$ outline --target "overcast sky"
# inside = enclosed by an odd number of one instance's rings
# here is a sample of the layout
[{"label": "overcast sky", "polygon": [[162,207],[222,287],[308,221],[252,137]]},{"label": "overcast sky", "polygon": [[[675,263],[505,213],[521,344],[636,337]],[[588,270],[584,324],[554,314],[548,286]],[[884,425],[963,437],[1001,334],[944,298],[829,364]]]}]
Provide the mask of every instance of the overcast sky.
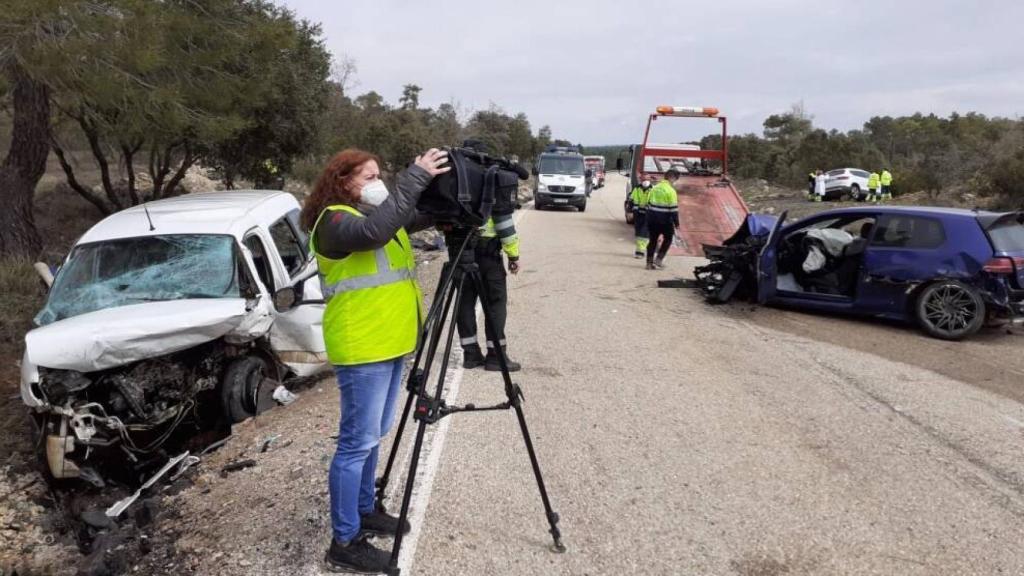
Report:
[{"label": "overcast sky", "polygon": [[[405,83],[422,86],[421,102],[428,107],[453,100],[469,111],[496,104],[509,113],[526,112],[535,129],[548,123],[556,136],[590,145],[639,142],[647,114],[660,104],[718,107],[729,119],[731,132],[760,132],[763,119],[801,100],[818,126],[843,130],[860,127],[870,116],[931,112],[945,116],[954,111],[1016,117],[1024,114],[1024,1],[866,0],[747,0],[694,2],[681,0],[441,0],[280,0],[304,18],[321,23],[328,47],[337,59],[346,55],[358,64],[356,92],[376,91],[395,104]],[[678,140],[714,131],[715,125],[698,123]]]}]

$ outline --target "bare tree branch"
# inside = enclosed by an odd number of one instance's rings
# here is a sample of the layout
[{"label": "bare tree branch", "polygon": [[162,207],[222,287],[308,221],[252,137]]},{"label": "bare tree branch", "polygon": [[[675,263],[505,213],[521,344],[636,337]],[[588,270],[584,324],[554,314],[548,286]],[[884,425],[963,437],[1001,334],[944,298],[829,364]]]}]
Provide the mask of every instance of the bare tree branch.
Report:
[{"label": "bare tree branch", "polygon": [[107,215],[111,214],[114,210],[98,195],[77,181],[73,168],[67,159],[63,149],[54,138],[51,138],[51,148],[55,154],[65,174],[69,186],[85,199],[95,206],[102,214]]}]

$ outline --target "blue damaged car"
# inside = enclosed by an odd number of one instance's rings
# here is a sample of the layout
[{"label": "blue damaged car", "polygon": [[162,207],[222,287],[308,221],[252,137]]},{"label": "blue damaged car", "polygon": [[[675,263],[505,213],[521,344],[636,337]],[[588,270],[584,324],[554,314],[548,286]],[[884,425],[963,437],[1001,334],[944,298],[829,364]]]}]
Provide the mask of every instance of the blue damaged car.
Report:
[{"label": "blue damaged car", "polygon": [[930,336],[956,341],[974,334],[988,322],[1024,322],[1024,212],[1001,213],[944,208],[878,206],[825,211],[792,223],[770,215],[750,215],[736,234],[719,246],[703,246],[709,263],[696,269],[697,284],[709,299],[723,302],[734,296],[746,296],[759,303],[828,312],[847,313],[915,322]]}]

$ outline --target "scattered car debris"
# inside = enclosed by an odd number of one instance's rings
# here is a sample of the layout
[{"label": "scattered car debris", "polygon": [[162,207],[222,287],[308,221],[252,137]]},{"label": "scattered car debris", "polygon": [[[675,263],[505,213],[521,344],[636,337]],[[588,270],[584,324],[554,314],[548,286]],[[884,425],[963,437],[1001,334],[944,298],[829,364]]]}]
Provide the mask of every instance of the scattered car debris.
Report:
[{"label": "scattered car debris", "polygon": [[274,443],[281,438],[281,434],[276,434],[270,437],[269,437],[263,441],[260,449],[260,453],[266,453]]},{"label": "scattered car debris", "polygon": [[221,470],[221,476],[225,477],[230,473],[248,468],[255,467],[257,463],[254,459],[245,459],[226,464]]},{"label": "scattered car debris", "polygon": [[290,404],[296,400],[297,396],[289,390],[283,385],[279,385],[274,391],[272,395],[273,399],[283,406]]},{"label": "scattered car debris", "polygon": [[158,471],[144,483],[131,495],[117,502],[106,510],[106,515],[111,518],[116,518],[135,502],[145,490],[152,486],[169,471],[177,465],[185,460],[189,456],[189,452],[187,451],[177,456],[172,458]]},{"label": "scattered car debris", "polygon": [[182,475],[190,468],[200,462],[202,460],[197,456],[188,455],[181,463],[177,471],[169,477],[169,481],[173,482]]}]

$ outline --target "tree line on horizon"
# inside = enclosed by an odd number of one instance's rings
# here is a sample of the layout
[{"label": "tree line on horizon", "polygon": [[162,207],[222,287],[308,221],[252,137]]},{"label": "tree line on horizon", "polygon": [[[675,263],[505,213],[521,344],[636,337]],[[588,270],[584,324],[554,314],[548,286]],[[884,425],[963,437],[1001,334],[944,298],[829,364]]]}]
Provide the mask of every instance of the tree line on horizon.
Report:
[{"label": "tree line on horizon", "polygon": [[293,12],[267,0],[150,1],[146,0],[10,0],[0,15],[0,135],[6,135],[0,153],[0,258],[34,259],[43,251],[33,209],[36,190],[52,157],[60,167],[67,188],[90,203],[101,216],[138,204],[183,193],[182,182],[191,166],[210,167],[229,188],[243,183],[261,188],[278,184],[282,175],[312,182],[326,158],[344,147],[359,146],[380,155],[387,171],[397,170],[427,147],[459,144],[468,136],[484,141],[495,154],[529,158],[554,140],[547,125],[534,132],[525,114],[508,114],[496,105],[471,113],[450,102],[431,108],[420,105],[421,86],[406,84],[398,104],[387,103],[377,92],[353,93],[355,63],[344,58],[336,59],[327,51],[319,25],[297,18]]}]

